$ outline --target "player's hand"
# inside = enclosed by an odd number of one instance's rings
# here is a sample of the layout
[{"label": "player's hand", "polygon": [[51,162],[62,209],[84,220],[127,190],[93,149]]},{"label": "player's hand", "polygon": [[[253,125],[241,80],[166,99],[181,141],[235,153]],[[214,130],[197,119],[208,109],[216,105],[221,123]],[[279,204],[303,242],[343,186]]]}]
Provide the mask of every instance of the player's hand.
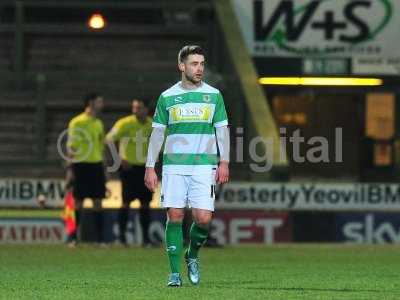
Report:
[{"label": "player's hand", "polygon": [[223,184],[228,182],[229,180],[229,163],[224,161],[221,161],[216,171],[216,176],[215,181],[216,179],[217,184]]},{"label": "player's hand", "polygon": [[128,161],[122,159],[121,162],[121,166],[123,170],[128,170],[130,167],[130,165]]},{"label": "player's hand", "polygon": [[156,187],[157,187],[158,182],[158,178],[154,168],[148,167],[146,167],[145,175],[144,180],[146,186],[150,191],[154,192]]}]

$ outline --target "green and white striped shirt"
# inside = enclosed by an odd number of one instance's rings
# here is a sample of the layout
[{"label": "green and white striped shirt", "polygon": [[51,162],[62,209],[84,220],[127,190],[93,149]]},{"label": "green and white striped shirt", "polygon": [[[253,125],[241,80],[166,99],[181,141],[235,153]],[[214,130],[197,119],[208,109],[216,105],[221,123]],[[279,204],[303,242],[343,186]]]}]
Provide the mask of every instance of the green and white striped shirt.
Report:
[{"label": "green and white striped shirt", "polygon": [[204,173],[209,173],[218,164],[216,137],[214,128],[228,125],[227,116],[222,95],[218,90],[203,82],[198,88],[191,90],[187,90],[182,87],[181,82],[179,82],[162,93],[159,98],[153,120],[152,127],[167,127],[163,158],[163,173],[168,174],[173,174],[190,175]]}]

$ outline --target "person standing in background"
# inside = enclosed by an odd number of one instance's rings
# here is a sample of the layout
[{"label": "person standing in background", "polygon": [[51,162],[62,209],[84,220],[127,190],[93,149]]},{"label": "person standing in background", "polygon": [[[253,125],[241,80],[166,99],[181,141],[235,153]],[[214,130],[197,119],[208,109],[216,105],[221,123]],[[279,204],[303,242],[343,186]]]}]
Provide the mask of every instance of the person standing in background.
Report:
[{"label": "person standing in background", "polygon": [[[104,105],[104,101],[102,96],[96,93],[90,93],[84,97],[84,111],[75,117],[69,122],[68,131],[67,149],[72,163],[71,166],[73,178],[73,192],[75,200],[75,214],[77,229],[77,233],[79,233],[84,199],[89,197],[93,202],[95,224],[97,232],[97,242],[101,244],[104,243],[103,228],[102,200],[106,197],[106,181],[103,162],[104,144],[104,127],[103,123],[98,117],[102,110]],[[76,236],[71,239],[71,243],[76,243]]]},{"label": "person standing in background", "polygon": [[126,233],[130,203],[137,198],[141,204],[139,211],[140,222],[142,230],[143,242],[143,246],[150,246],[152,243],[149,238],[149,227],[151,219],[150,212],[150,204],[152,197],[152,193],[145,185],[143,181],[144,176],[149,137],[152,129],[152,120],[148,115],[148,108],[142,100],[136,99],[132,101],[132,114],[118,120],[106,137],[107,143],[118,143],[119,153],[121,163],[119,174],[122,186],[122,206],[119,211],[118,217],[119,229],[119,240],[123,245],[127,245]]}]

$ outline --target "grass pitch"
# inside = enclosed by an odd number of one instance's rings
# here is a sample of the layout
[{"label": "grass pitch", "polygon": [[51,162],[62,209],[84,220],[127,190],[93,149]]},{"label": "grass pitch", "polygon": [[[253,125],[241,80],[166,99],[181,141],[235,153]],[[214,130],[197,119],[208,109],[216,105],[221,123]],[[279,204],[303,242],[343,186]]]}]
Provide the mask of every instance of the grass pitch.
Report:
[{"label": "grass pitch", "polygon": [[113,246],[106,249],[87,245],[82,245],[73,250],[61,245],[54,246],[44,245],[1,245],[0,250],[0,299],[7,299],[220,299],[285,299],[400,299],[400,247],[396,246],[305,245],[255,246],[227,247],[219,249],[201,249],[201,265],[202,277],[200,286],[196,287],[190,285],[187,279],[185,266],[182,265],[184,284],[183,288],[169,288],[165,287],[168,271],[166,257],[163,249],[124,248]]}]

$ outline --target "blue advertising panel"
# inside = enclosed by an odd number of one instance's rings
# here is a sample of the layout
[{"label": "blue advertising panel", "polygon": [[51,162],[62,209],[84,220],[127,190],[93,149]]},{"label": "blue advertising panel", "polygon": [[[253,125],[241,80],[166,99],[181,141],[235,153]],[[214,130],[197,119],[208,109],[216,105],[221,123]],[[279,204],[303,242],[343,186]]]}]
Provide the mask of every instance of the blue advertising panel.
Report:
[{"label": "blue advertising panel", "polygon": [[400,243],[400,214],[396,213],[341,213],[337,215],[335,224],[336,230],[336,240],[341,242],[362,243],[380,244],[391,243]]}]

